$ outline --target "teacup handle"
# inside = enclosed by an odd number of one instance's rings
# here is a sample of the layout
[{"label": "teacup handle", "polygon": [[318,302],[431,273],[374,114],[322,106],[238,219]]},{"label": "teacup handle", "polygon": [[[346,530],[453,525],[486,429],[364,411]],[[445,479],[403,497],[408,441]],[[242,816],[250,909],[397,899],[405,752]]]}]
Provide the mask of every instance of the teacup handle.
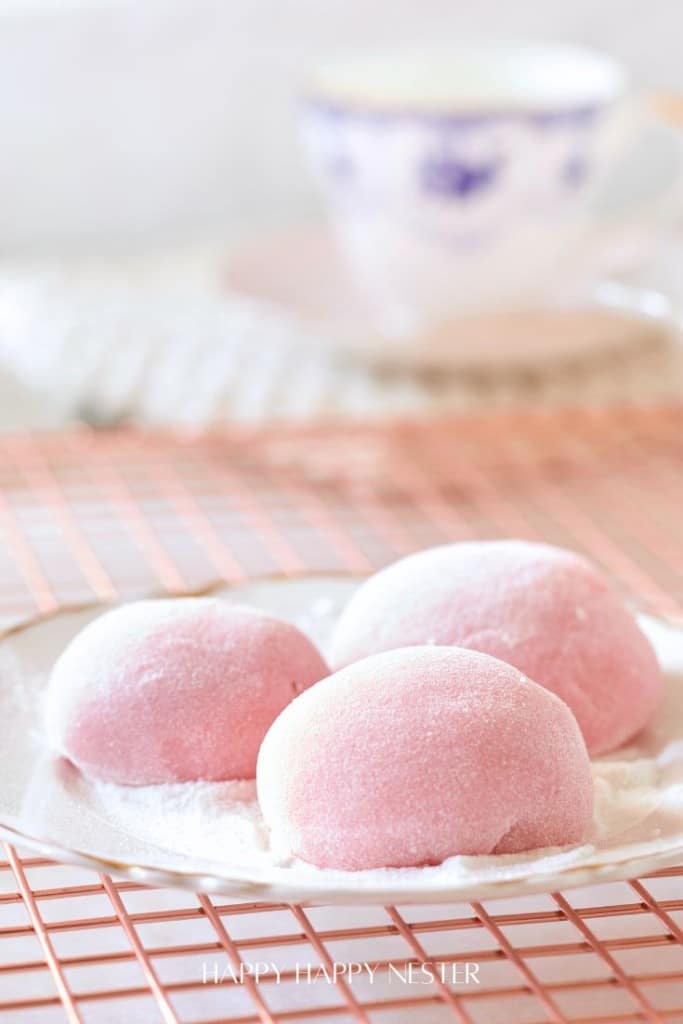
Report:
[{"label": "teacup handle", "polygon": [[601,196],[610,196],[620,166],[635,165],[647,141],[647,135],[657,134],[669,148],[668,156],[672,166],[667,179],[658,183],[643,195],[624,202],[612,212],[595,211],[595,220],[582,241],[582,249],[588,262],[600,276],[631,273],[649,257],[661,241],[662,235],[670,235],[683,216],[683,135],[655,114],[650,97],[639,97],[629,103],[630,109],[610,142],[611,152],[616,153],[598,186],[593,206],[599,205]]}]

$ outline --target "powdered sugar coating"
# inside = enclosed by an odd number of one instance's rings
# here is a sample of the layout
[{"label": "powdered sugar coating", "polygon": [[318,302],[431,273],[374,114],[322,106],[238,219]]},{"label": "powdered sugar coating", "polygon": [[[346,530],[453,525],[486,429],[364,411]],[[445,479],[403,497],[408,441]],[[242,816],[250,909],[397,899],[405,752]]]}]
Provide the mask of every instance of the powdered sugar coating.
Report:
[{"label": "powdered sugar coating", "polygon": [[461,543],[430,549],[400,560],[369,579],[352,597],[336,627],[330,663],[337,668],[382,650],[417,644],[447,644],[478,650],[509,662],[538,683],[560,696],[575,714],[593,756],[612,750],[633,737],[647,723],[662,698],[662,678],[652,646],[607,581],[587,560],[572,552],[543,544],[508,540]]},{"label": "powdered sugar coating", "polygon": [[247,607],[209,598],[139,601],[116,608],[93,621],[74,638],[55,664],[47,689],[46,720],[52,746],[75,763],[86,774],[105,781],[136,785],[187,781],[254,778],[258,746],[271,723],[294,696],[330,672],[316,648],[295,626]]},{"label": "powdered sugar coating", "polygon": [[505,853],[579,842],[585,835],[592,813],[591,769],[583,739],[573,715],[561,700],[527,679],[519,671],[487,655],[449,647],[413,647],[372,656],[331,675],[292,702],[271,726],[262,745],[257,764],[257,791],[263,814],[277,841],[299,857],[320,867],[352,870],[436,864],[455,854]]}]

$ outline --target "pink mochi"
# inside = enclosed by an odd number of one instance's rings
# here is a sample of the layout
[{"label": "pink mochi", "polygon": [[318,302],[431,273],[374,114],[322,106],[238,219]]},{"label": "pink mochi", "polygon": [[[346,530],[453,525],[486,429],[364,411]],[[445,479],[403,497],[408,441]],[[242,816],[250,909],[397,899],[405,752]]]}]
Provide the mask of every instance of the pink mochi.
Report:
[{"label": "pink mochi", "polygon": [[116,608],[93,621],[72,640],[53,668],[47,691],[46,717],[50,743],[89,776],[106,781],[134,785],[188,781],[254,778],[258,748],[271,722],[295,696],[330,672],[316,648],[296,627],[251,608],[209,598],[142,601]]},{"label": "pink mochi", "polygon": [[278,717],[263,740],[257,767],[258,796],[265,819],[276,840],[300,858],[320,867],[351,870],[436,864],[453,855],[508,853],[581,842],[591,819],[593,799],[591,770],[586,748],[574,716],[559,698],[527,679],[517,669],[487,655],[451,647],[412,647],[371,656],[334,674],[295,699]]},{"label": "pink mochi", "polygon": [[653,648],[608,582],[587,560],[572,552],[542,544],[505,540],[461,543],[430,549],[400,560],[366,581],[350,599],[334,633],[331,662],[335,669],[379,651],[419,644],[454,645],[487,653],[508,662],[563,699],[576,716],[591,755],[606,753],[628,741],[646,725],[662,698],[663,682]]}]

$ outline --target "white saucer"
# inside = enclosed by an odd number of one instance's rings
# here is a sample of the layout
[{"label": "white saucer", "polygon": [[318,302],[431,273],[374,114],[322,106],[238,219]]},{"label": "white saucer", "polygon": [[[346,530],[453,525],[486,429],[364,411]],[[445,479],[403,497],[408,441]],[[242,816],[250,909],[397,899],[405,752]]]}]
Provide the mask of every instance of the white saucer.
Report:
[{"label": "white saucer", "polygon": [[[14,843],[63,862],[72,862],[152,885],[171,885],[261,900],[354,903],[446,902],[520,895],[642,875],[683,858],[683,631],[649,620],[642,620],[657,649],[668,681],[666,702],[659,716],[633,748],[596,767],[596,803],[599,809],[595,834],[582,846],[512,856],[453,858],[436,867],[355,872],[323,871],[271,851],[255,803],[250,803],[250,783],[138,788],[94,785],[47,750],[42,733],[41,694],[53,662],[70,638],[103,608],[96,605],[84,610],[62,613],[4,636],[0,649],[0,835]],[[295,620],[323,646],[337,614],[358,582],[350,577],[314,576],[299,579],[254,582],[225,593],[224,597],[249,602]]]},{"label": "white saucer", "polygon": [[595,286],[570,303],[463,317],[414,336],[398,339],[373,326],[376,316],[339,256],[330,234],[323,227],[272,234],[239,250],[228,263],[227,282],[231,291],[260,302],[287,319],[297,334],[308,338],[312,347],[346,353],[367,363],[425,371],[539,369],[623,348],[678,331],[671,305],[663,295],[639,287],[608,281]]}]

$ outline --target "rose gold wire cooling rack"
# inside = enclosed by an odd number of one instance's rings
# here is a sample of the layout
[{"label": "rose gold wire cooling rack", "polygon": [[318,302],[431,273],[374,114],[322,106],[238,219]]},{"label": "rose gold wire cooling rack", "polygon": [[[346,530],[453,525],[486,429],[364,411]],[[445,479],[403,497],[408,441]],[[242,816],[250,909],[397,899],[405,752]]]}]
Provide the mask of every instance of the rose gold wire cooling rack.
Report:
[{"label": "rose gold wire cooling rack", "polygon": [[[379,428],[360,426],[213,435],[193,440],[122,432],[0,438],[0,607],[6,627],[62,607],[159,591],[183,593],[217,580],[336,570],[364,573],[416,548],[452,539],[506,535],[540,538],[581,549],[599,561],[637,603],[662,616],[680,618],[683,611],[683,407],[600,412],[520,413]],[[466,905],[332,908],[222,901],[197,893],[151,889],[30,856],[6,845],[0,868],[0,1021],[21,1024],[90,1024],[246,1024],[250,1022],[324,1022],[536,1024],[543,1021],[612,1024],[637,1021],[683,1022],[683,865],[639,880],[537,897]],[[375,971],[331,983],[314,965],[369,964]],[[269,965],[259,984],[238,968]],[[478,983],[462,984],[466,965],[476,964]],[[419,965],[433,965],[434,981]]]}]

